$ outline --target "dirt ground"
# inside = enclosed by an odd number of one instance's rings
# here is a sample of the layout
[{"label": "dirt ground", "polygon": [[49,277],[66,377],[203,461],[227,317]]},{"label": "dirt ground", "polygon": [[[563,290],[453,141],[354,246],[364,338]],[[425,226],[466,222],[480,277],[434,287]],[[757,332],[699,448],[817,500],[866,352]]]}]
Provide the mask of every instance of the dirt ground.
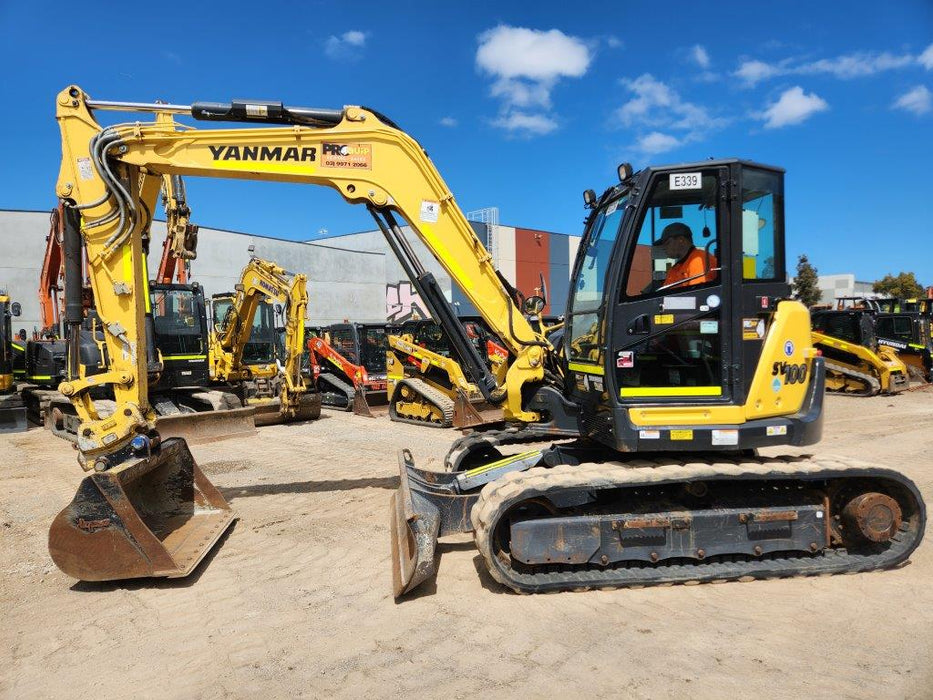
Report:
[{"label": "dirt ground", "polygon": [[[455,433],[328,412],[314,424],[264,427],[253,437],[193,447],[195,458],[238,513],[239,521],[189,579],[86,584],[69,579],[55,568],[46,550],[47,529],[54,515],[69,502],[82,475],[70,446],[40,429],[0,438],[0,697],[118,696],[174,698],[264,697],[552,697],[556,695],[635,698],[734,697],[933,698],[933,542],[925,540],[908,564],[897,570],[851,576],[526,596],[506,592],[485,574],[469,536],[443,546],[436,586],[397,605],[391,596],[388,511],[390,493],[398,485],[396,450],[410,446],[418,464],[438,464]],[[933,502],[933,391],[917,391],[891,398],[829,397],[824,442],[810,452],[847,455],[901,469],[916,481],[929,504]]]}]

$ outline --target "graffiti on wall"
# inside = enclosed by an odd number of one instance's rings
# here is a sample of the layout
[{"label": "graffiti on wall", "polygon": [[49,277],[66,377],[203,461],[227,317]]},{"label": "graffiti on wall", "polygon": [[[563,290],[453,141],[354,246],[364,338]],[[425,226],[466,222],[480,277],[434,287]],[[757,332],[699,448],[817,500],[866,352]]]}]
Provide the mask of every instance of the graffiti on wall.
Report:
[{"label": "graffiti on wall", "polygon": [[409,281],[400,281],[398,284],[386,284],[386,311],[387,321],[391,323],[402,323],[408,320],[430,318],[420,297]]}]

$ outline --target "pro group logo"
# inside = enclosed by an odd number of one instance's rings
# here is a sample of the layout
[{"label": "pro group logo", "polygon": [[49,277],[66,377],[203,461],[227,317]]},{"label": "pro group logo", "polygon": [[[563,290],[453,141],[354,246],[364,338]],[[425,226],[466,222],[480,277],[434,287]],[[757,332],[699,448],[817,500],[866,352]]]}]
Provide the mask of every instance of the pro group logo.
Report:
[{"label": "pro group logo", "polygon": [[372,169],[372,146],[368,144],[357,143],[351,144],[337,144],[324,142],[322,146],[322,155],[321,166],[326,167],[360,169]]},{"label": "pro group logo", "polygon": [[282,162],[316,162],[316,147],[250,146],[227,145],[209,146],[214,161],[259,161]]}]

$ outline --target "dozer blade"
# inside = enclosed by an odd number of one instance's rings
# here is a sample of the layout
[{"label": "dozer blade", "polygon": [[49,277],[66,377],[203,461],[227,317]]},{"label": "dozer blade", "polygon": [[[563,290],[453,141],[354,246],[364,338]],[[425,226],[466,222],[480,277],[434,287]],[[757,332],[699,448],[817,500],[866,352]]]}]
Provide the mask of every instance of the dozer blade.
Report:
[{"label": "dozer blade", "polygon": [[53,521],[49,534],[49,550],[54,562],[65,574],[84,581],[103,581],[147,577],[184,577],[190,574],[235,519],[234,513],[222,496],[201,471],[184,441],[173,438],[163,442],[158,452],[146,458],[130,460],[107,471],[91,474],[83,480],[73,500]]},{"label": "dozer blade", "polygon": [[388,413],[388,394],[386,390],[377,390],[373,391],[359,390],[354,393],[352,410],[355,415],[373,418],[386,416]]},{"label": "dozer blade", "polygon": [[249,406],[240,408],[190,413],[182,413],[157,417],[156,427],[163,438],[178,437],[191,444],[197,444],[215,441],[233,437],[247,437],[255,434],[255,407]]},{"label": "dozer blade", "polygon": [[263,426],[314,420],[319,419],[321,412],[321,395],[317,392],[303,394],[300,398],[299,408],[294,416],[286,416],[281,409],[281,400],[278,398],[258,401],[251,405],[255,410],[255,426]]},{"label": "dozer blade", "polygon": [[439,536],[471,530],[470,509],[478,496],[460,494],[456,487],[456,474],[426,471],[415,467],[410,451],[406,449],[399,452],[400,486],[392,497],[390,509],[391,551],[394,596],[397,598],[413,590],[436,575],[436,545]]},{"label": "dozer blade", "polygon": [[8,396],[0,396],[0,433],[7,433],[22,432],[27,430],[27,418],[26,409],[22,401],[18,395],[12,395]]}]

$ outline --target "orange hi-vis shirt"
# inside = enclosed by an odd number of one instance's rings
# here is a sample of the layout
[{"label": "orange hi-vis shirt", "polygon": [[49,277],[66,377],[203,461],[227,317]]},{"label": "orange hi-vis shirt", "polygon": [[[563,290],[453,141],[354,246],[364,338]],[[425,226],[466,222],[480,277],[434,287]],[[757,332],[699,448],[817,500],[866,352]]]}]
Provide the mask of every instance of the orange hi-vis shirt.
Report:
[{"label": "orange hi-vis shirt", "polygon": [[664,282],[664,286],[692,278],[689,282],[683,282],[683,286],[690,286],[715,281],[719,274],[714,268],[718,267],[717,258],[701,250],[693,247],[684,258],[673,265],[668,271]]}]

